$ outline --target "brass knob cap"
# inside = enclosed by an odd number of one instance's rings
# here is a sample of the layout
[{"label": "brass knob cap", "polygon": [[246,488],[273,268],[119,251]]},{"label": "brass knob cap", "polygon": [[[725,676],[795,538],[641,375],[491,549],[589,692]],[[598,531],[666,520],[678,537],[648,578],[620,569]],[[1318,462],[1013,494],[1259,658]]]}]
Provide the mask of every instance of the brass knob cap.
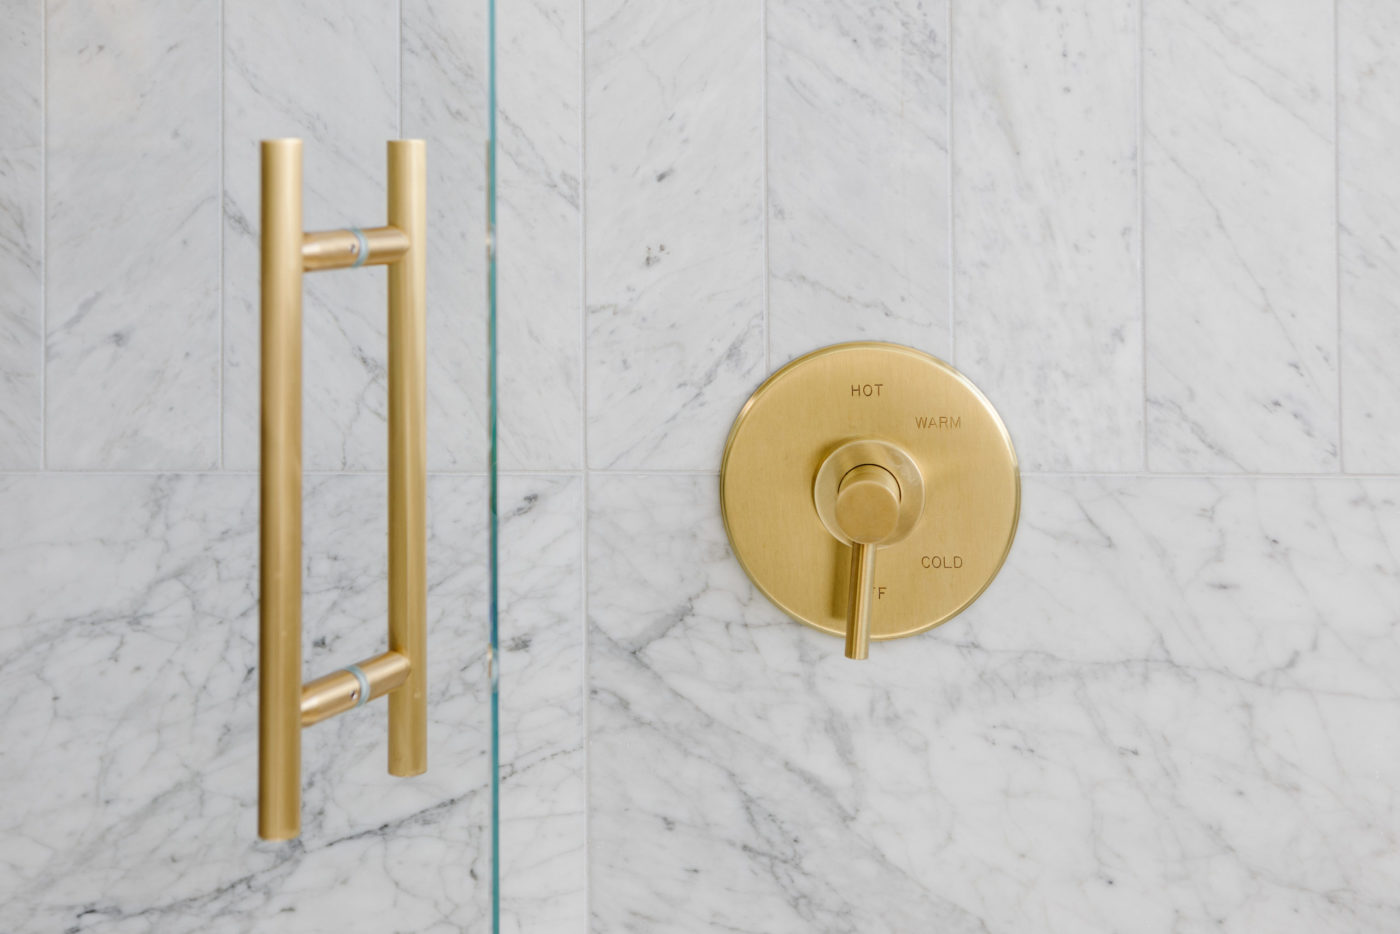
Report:
[{"label": "brass knob cap", "polygon": [[836,522],[848,538],[854,543],[871,544],[883,541],[895,531],[900,518],[901,493],[897,480],[889,471],[879,466],[867,464],[855,467],[844,475],[838,488],[835,510]]}]

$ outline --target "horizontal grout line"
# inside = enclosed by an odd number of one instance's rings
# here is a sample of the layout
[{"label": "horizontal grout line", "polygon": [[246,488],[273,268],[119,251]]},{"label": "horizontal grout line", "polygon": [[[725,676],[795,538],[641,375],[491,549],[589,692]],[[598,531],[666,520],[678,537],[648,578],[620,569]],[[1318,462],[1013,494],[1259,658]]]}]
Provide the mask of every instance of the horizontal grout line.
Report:
[{"label": "horizontal grout line", "polygon": [[[0,477],[144,477],[179,476],[206,477],[256,477],[260,473],[255,470],[182,470],[178,469],[160,470],[32,470],[0,470]],[[387,471],[342,471],[308,470],[303,472],[304,478],[355,477],[387,477]],[[500,476],[581,476],[583,471],[523,470],[502,470]],[[485,471],[439,471],[429,470],[427,477],[456,477],[485,479],[488,475]]]},{"label": "horizontal grout line", "polygon": [[[1209,473],[1122,471],[1054,471],[1022,470],[1022,478],[1083,478],[1157,480],[1400,480],[1400,474],[1372,473]],[[0,470],[0,477],[113,477],[134,476],[256,477],[259,470],[195,470],[173,469],[94,470],[50,468],[42,470]],[[522,468],[501,470],[498,475],[510,477],[581,477],[586,474],[605,476],[672,476],[717,477],[719,470],[664,468],[653,469],[609,468],[574,469]],[[310,478],[343,477],[386,477],[387,470],[305,470],[303,476]],[[454,471],[428,470],[428,477],[487,478],[486,471]]]},{"label": "horizontal grout line", "polygon": [[644,469],[640,468],[590,468],[587,473],[595,475],[640,476],[716,476],[720,473],[718,469],[694,469],[672,468]]},{"label": "horizontal grout line", "polygon": [[1210,473],[1127,471],[1023,471],[1022,477],[1061,478],[1105,478],[1166,480],[1171,479],[1238,480],[1400,480],[1400,474],[1364,473],[1272,473],[1268,472],[1248,473]]},{"label": "horizontal grout line", "polygon": [[[1133,471],[1055,471],[1021,470],[1021,477],[1044,478],[1077,478],[1174,479],[1239,480],[1252,479],[1278,480],[1283,479],[1316,480],[1400,480],[1400,474],[1362,473],[1200,473]],[[718,476],[719,470],[661,469],[589,469],[589,475],[647,476]]]}]

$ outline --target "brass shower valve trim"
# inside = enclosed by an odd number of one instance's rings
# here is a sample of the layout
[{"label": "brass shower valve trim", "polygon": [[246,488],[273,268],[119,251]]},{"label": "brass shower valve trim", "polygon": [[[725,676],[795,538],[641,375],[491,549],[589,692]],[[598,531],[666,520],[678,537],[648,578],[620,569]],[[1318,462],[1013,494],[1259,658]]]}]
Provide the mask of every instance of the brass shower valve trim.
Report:
[{"label": "brass shower valve trim", "polygon": [[759,589],[790,616],[817,629],[845,636],[847,658],[866,659],[869,643],[913,635],[945,622],[970,605],[989,585],[1008,554],[1019,517],[1019,469],[1009,434],[990,402],[966,377],[944,362],[911,348],[886,343],[858,342],[821,348],[781,368],[757,389],[737,416],[725,449],[719,484],[725,527],[738,560]]}]

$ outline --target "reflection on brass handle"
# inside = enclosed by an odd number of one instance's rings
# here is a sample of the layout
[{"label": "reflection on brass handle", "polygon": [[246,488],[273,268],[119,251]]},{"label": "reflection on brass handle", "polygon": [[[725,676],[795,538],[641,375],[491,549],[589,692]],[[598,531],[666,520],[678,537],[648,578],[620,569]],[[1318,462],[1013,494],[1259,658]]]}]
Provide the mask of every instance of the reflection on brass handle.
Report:
[{"label": "reflection on brass handle", "polygon": [[[413,776],[426,770],[425,292],[426,210],[425,143],[419,139],[388,142],[388,226],[305,233],[302,220],[302,141],[285,139],[262,142],[261,408],[259,731],[259,835],[266,839],[289,839],[299,834],[301,729],[387,694],[389,699],[389,773]],[[305,272],[366,266],[389,266],[388,313],[389,651],[303,685],[301,652],[302,482],[302,277]]]},{"label": "reflection on brass handle", "polygon": [[840,529],[851,542],[852,554],[848,600],[845,654],[849,659],[867,659],[872,610],[875,597],[874,573],[877,547],[894,533],[899,522],[901,498],[899,485],[893,474],[878,465],[867,464],[854,467],[841,478],[836,497],[835,520]]}]

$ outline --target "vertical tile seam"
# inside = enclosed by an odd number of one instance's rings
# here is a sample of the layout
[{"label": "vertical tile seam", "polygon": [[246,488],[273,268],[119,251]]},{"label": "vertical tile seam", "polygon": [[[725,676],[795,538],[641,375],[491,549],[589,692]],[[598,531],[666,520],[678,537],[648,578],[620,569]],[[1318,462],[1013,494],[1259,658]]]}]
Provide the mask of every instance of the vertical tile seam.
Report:
[{"label": "vertical tile seam", "polygon": [[48,299],[47,280],[49,272],[48,226],[48,158],[47,115],[49,98],[48,89],[48,5],[46,0],[38,0],[41,12],[40,23],[40,180],[39,291],[39,312],[38,355],[39,359],[38,402],[38,467],[41,472],[47,469],[47,311]]},{"label": "vertical tile seam", "polygon": [[957,271],[956,257],[957,205],[955,182],[955,137],[954,133],[955,81],[953,16],[956,0],[948,0],[945,23],[946,43],[946,89],[947,103],[946,114],[947,160],[946,184],[948,211],[948,278],[947,282],[948,358],[950,364],[956,366],[956,293]]},{"label": "vertical tile seam", "polygon": [[1145,77],[1145,0],[1138,0],[1137,9],[1136,59],[1137,101],[1137,193],[1138,303],[1140,338],[1141,424],[1141,442],[1140,459],[1142,472],[1150,472],[1148,373],[1149,359],[1147,320],[1147,287],[1145,151],[1146,142]]},{"label": "vertical tile seam", "polygon": [[1344,398],[1345,374],[1343,366],[1344,344],[1343,311],[1343,277],[1341,247],[1342,232],[1341,209],[1342,187],[1340,61],[1341,48],[1340,25],[1340,0],[1333,0],[1333,97],[1334,163],[1333,167],[1334,199],[1334,270],[1336,326],[1337,414],[1337,470],[1346,475],[1345,418]]},{"label": "vertical tile seam", "polygon": [[218,319],[218,369],[216,399],[217,411],[216,422],[218,434],[216,447],[217,453],[217,469],[221,471],[225,468],[224,440],[225,432],[225,408],[224,404],[225,380],[226,279],[225,259],[226,195],[227,163],[226,150],[226,62],[225,35],[226,1],[219,0],[218,12],[219,82],[219,208],[216,214],[218,226],[218,256],[219,308]]},{"label": "vertical tile seam", "polygon": [[579,380],[580,402],[579,436],[582,486],[580,500],[580,535],[579,539],[581,656],[579,689],[581,693],[580,744],[582,749],[583,831],[583,880],[581,929],[585,934],[591,928],[592,894],[592,822],[590,682],[589,593],[590,508],[591,472],[588,449],[588,311],[587,226],[588,206],[587,163],[587,19],[586,0],[578,0],[578,144],[579,200],[579,324],[580,358]]},{"label": "vertical tile seam", "polygon": [[404,23],[403,0],[397,0],[397,13],[396,20],[397,30],[396,53],[397,79],[397,132],[400,139],[404,138],[403,121],[404,81],[403,47],[404,43]]},{"label": "vertical tile seam", "polygon": [[578,440],[581,471],[586,475],[590,468],[588,453],[588,281],[587,258],[588,232],[587,224],[588,202],[586,135],[587,82],[586,75],[586,0],[578,0],[578,74],[578,117],[576,126],[578,155],[578,264],[579,360],[578,388],[580,403],[578,426]]},{"label": "vertical tile seam", "polygon": [[762,236],[762,295],[765,373],[772,372],[771,309],[770,293],[771,261],[769,228],[770,224],[770,168],[769,133],[767,0],[762,0],[759,7],[760,97],[760,121],[762,165],[761,174]]}]

